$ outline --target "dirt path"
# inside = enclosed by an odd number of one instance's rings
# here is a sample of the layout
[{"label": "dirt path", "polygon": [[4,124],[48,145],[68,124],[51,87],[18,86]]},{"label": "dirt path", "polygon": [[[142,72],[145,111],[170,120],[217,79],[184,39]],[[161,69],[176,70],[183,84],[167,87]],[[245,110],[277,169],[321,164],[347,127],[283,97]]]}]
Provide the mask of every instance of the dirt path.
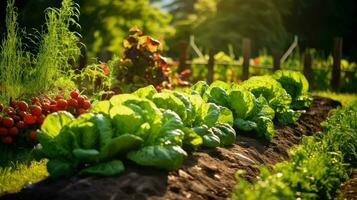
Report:
[{"label": "dirt path", "polygon": [[344,200],[357,200],[357,168],[355,168],[352,172],[352,173],[349,180],[345,183],[343,185],[341,188],[341,194],[339,198],[337,199]]},{"label": "dirt path", "polygon": [[102,178],[91,177],[85,178],[74,177],[68,180],[55,181],[45,180],[22,191],[16,194],[8,195],[0,199],[49,199],[53,200],[88,199],[108,199],[113,200],[118,199],[163,199],[227,199],[235,182],[234,174],[239,169],[243,169],[247,171],[245,178],[248,180],[254,180],[258,173],[257,166],[262,164],[269,165],[276,163],[288,158],[287,149],[300,142],[302,135],[312,135],[321,130],[320,122],[326,119],[329,111],[339,105],[339,103],[326,98],[316,97],[312,106],[302,116],[299,121],[292,125],[284,127],[276,127],[276,136],[270,144],[265,144],[251,137],[239,135],[237,137],[237,143],[230,148],[225,148],[205,149],[192,153],[186,161],[180,170],[171,172],[160,171],[150,168],[139,167],[129,162],[125,163],[127,167],[126,172],[118,177]]}]

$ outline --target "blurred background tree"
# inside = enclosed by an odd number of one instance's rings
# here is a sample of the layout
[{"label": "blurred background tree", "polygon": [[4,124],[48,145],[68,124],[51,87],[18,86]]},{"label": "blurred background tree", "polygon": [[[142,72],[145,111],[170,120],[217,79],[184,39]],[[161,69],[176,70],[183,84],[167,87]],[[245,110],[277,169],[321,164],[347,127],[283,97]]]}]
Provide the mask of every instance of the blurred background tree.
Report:
[{"label": "blurred background tree", "polygon": [[[83,27],[80,31],[89,53],[89,58],[101,56],[103,52],[110,54],[119,52],[122,47],[121,43],[131,25],[136,25],[148,34],[166,41],[170,56],[178,58],[180,43],[189,41],[190,35],[194,35],[198,46],[204,50],[212,48],[217,51],[222,50],[227,52],[229,44],[236,50],[240,48],[242,37],[250,37],[253,42],[253,53],[257,53],[260,48],[279,48],[284,51],[292,41],[293,35],[299,35],[301,51],[305,48],[314,48],[327,52],[331,52],[333,37],[339,36],[344,38],[344,55],[351,60],[357,61],[357,4],[357,0],[267,0],[263,1],[259,0],[76,0],[81,7],[80,23]],[[27,31],[31,32],[31,28],[41,29],[40,25],[44,24],[44,9],[50,6],[59,6],[61,0],[15,0],[20,12],[19,19],[21,27],[27,27]],[[4,21],[6,0],[1,0],[0,5],[0,34],[5,33]]]},{"label": "blurred background tree", "polygon": [[[151,5],[149,0],[75,0],[80,6],[81,15],[79,21],[82,29],[77,31],[82,35],[82,42],[86,45],[88,53],[88,58],[99,58],[99,60],[106,61],[114,53],[119,53],[123,47],[122,43],[124,39],[128,34],[129,29],[134,26],[137,26],[147,34],[162,40],[173,35],[174,29],[170,25],[171,19],[171,15],[157,7]],[[17,0],[16,5],[19,9],[19,19],[20,27],[26,27],[27,31],[31,33],[33,28],[40,30],[44,29],[40,26],[45,23],[44,14],[44,10],[48,7],[59,7],[62,0],[53,0],[49,1],[41,0]],[[6,0],[1,0],[1,19],[4,19]],[[0,33],[4,33],[5,27],[1,26]]]}]

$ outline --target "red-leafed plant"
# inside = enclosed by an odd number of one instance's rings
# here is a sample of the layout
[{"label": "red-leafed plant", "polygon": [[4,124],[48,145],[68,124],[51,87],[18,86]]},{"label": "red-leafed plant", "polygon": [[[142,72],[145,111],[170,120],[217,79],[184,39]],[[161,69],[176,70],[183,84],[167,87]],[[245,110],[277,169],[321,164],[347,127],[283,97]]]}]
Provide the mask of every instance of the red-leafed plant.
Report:
[{"label": "red-leafed plant", "polygon": [[124,41],[124,52],[116,73],[116,78],[119,82],[118,86],[120,91],[123,92],[133,90],[148,85],[154,85],[157,90],[168,89],[172,89],[173,83],[178,84],[187,83],[184,81],[176,81],[181,78],[173,72],[174,66],[170,64],[165,57],[160,54],[160,42],[150,36],[144,35],[140,29],[135,27],[129,30],[131,34]]}]

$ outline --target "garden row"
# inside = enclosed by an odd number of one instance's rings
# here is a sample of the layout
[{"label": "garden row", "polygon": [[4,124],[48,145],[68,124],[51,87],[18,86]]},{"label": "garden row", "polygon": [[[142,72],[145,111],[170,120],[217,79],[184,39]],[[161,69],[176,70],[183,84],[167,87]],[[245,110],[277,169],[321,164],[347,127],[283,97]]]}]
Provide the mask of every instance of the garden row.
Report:
[{"label": "garden row", "polygon": [[299,118],[300,112],[292,110],[308,107],[312,100],[308,95],[308,83],[303,75],[297,72],[285,71],[279,71],[270,76],[253,77],[239,85],[234,83],[230,84],[218,81],[210,85],[200,81],[190,89],[186,89],[182,91],[172,91],[164,90],[159,93],[151,86],[140,89],[131,94],[125,94],[115,95],[109,100],[95,102],[89,112],[76,118],[68,112],[57,112],[47,116],[38,135],[39,144],[36,148],[36,157],[40,159],[45,158],[49,159],[47,166],[48,171],[53,178],[67,177],[75,174],[86,175],[100,175],[109,176],[121,173],[125,169],[121,159],[128,159],[140,165],[169,170],[179,169],[187,155],[187,151],[195,150],[202,146],[210,148],[233,145],[236,138],[236,130],[268,140],[272,139],[274,135],[274,122],[284,124],[292,123]]},{"label": "garden row", "polygon": [[274,165],[271,170],[265,167],[261,168],[261,171],[257,181],[254,183],[245,182],[241,177],[242,171],[237,172],[238,185],[234,188],[232,195],[232,199],[319,199],[331,199],[336,195],[336,191],[344,180],[348,177],[351,167],[356,164],[357,156],[357,102],[351,103],[351,105],[337,111],[327,120],[322,125],[324,130],[317,138],[311,137],[304,138],[303,143],[290,151],[290,160]]}]

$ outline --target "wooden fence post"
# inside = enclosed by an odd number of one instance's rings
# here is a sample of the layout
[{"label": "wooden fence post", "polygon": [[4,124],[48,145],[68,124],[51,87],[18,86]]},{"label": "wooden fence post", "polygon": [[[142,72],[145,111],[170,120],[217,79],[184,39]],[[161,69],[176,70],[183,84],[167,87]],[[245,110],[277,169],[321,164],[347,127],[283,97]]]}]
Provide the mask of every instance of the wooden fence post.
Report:
[{"label": "wooden fence post", "polygon": [[243,52],[243,70],[242,79],[243,81],[248,79],[249,77],[249,68],[250,64],[251,48],[251,40],[247,38],[243,38],[243,46],[242,44]]},{"label": "wooden fence post", "polygon": [[339,89],[340,83],[341,65],[342,50],[343,40],[341,37],[336,37],[338,38],[334,38],[333,55],[333,64],[332,73],[331,86],[334,91],[336,91]]},{"label": "wooden fence post", "polygon": [[183,71],[184,70],[189,68],[189,66],[187,64],[188,46],[189,47],[187,42],[181,42],[179,48],[180,53],[179,58],[179,72]]},{"label": "wooden fence post", "polygon": [[303,73],[307,79],[310,85],[312,86],[313,84],[313,79],[312,62],[312,57],[310,52],[309,49],[307,49],[304,54],[304,64]]},{"label": "wooden fence post", "polygon": [[281,58],[281,54],[279,50],[274,48],[272,49],[273,63],[273,71],[276,71],[281,69],[281,64],[280,60]]},{"label": "wooden fence post", "polygon": [[213,49],[210,49],[209,52],[209,58],[207,66],[208,70],[207,79],[208,84],[210,84],[213,82],[214,76],[213,78],[214,74],[214,64],[215,62],[214,57],[214,53]]}]

